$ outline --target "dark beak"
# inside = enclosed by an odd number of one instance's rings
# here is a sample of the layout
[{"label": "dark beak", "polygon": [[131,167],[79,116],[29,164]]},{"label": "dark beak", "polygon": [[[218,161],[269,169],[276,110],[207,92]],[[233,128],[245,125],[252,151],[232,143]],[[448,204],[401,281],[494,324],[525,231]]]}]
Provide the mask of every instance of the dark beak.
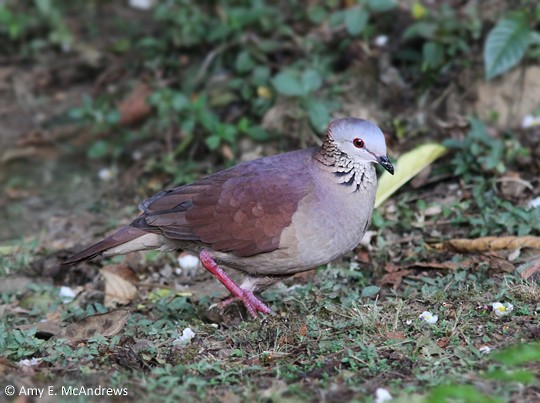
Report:
[{"label": "dark beak", "polygon": [[394,173],[394,166],[386,156],[380,156],[382,157],[378,157],[378,160],[379,164],[391,174],[393,175]]}]

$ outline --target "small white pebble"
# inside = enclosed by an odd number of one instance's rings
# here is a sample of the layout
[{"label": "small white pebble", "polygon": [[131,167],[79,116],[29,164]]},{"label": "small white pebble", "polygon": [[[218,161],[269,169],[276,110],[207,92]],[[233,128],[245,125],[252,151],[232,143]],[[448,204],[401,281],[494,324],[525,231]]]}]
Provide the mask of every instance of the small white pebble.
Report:
[{"label": "small white pebble", "polygon": [[507,303],[503,304],[499,302],[493,302],[492,305],[493,310],[496,315],[501,317],[510,314],[513,310],[513,306],[511,303]]},{"label": "small white pebble", "polygon": [[375,392],[375,403],[381,403],[392,400],[393,398],[389,391],[383,388],[377,388]]},{"label": "small white pebble", "polygon": [[540,207],[540,196],[529,201],[527,205],[529,208],[533,208]]},{"label": "small white pebble", "polygon": [[98,175],[98,176],[101,180],[106,182],[112,180],[115,175],[113,170],[109,168],[103,168],[99,170]]},{"label": "small white pebble", "polygon": [[424,320],[426,323],[433,324],[437,323],[438,319],[438,317],[437,315],[433,315],[432,313],[428,311],[424,311],[423,313],[419,315],[419,319]]},{"label": "small white pebble", "polygon": [[140,161],[144,156],[144,154],[139,150],[134,150],[132,154],[132,159],[136,161]]},{"label": "small white pebble", "polygon": [[388,39],[389,39],[387,35],[378,35],[374,40],[374,44],[379,47],[383,47],[388,43]]},{"label": "small white pebble", "polygon": [[181,336],[177,338],[173,341],[173,344],[180,345],[188,345],[195,336],[195,332],[189,327],[184,329]]},{"label": "small white pebble", "polygon": [[523,128],[529,128],[533,127],[538,126],[540,125],[540,118],[539,116],[527,115],[523,118],[521,126]]},{"label": "small white pebble", "polygon": [[181,269],[188,270],[193,270],[197,268],[199,264],[199,260],[196,256],[189,254],[185,253],[178,256],[177,260],[179,265]]},{"label": "small white pebble", "polygon": [[488,346],[486,345],[481,347],[480,346],[479,351],[484,354],[489,354],[491,352],[491,348]]},{"label": "small white pebble", "polygon": [[154,1],[152,0],[129,0],[129,5],[133,8],[144,10],[149,10],[153,5]]},{"label": "small white pebble", "polygon": [[72,288],[65,286],[61,286],[60,288],[59,295],[62,301],[62,302],[66,303],[70,302],[75,298],[77,294],[76,293]]},{"label": "small white pebble", "polygon": [[519,257],[521,253],[521,249],[519,248],[511,252],[508,256],[508,261],[512,262],[516,261]]}]

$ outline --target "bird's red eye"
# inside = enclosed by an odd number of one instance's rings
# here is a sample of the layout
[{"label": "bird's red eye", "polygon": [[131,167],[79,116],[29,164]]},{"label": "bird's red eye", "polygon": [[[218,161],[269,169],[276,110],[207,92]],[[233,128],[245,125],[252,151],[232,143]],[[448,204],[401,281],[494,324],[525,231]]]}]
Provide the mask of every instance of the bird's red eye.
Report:
[{"label": "bird's red eye", "polygon": [[355,138],[353,141],[354,146],[358,148],[363,148],[364,146],[364,142],[363,140],[359,138]]}]

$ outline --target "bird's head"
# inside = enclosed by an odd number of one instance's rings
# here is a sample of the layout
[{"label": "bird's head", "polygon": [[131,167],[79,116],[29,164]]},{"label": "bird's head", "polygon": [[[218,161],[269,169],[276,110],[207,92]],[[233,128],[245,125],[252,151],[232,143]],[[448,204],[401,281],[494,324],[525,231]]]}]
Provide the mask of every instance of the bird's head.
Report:
[{"label": "bird's head", "polygon": [[338,150],[344,153],[354,161],[361,162],[369,162],[378,163],[392,175],[394,172],[394,167],[387,156],[386,144],[384,135],[378,126],[371,122],[363,119],[351,118],[343,118],[332,121],[328,127],[327,134],[329,139]]}]

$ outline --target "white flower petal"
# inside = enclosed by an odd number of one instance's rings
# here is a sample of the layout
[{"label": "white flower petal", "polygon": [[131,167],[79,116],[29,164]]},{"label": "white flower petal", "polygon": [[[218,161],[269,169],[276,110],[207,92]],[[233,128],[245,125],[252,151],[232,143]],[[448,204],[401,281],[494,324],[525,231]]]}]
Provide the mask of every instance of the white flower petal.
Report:
[{"label": "white flower petal", "polygon": [[522,128],[529,128],[534,127],[540,125],[540,116],[526,115],[523,119],[521,124]]},{"label": "white flower petal", "polygon": [[533,199],[528,202],[527,207],[532,208],[540,207],[540,196]]},{"label": "white flower petal", "polygon": [[179,256],[177,259],[180,268],[187,270],[192,270],[198,267],[199,263],[199,259],[195,256],[187,253]]},{"label": "white flower petal", "polygon": [[388,40],[389,39],[387,35],[380,35],[375,38],[374,43],[376,46],[381,47],[385,46],[387,44]]},{"label": "white flower petal", "polygon": [[72,288],[65,286],[61,286],[60,288],[59,295],[62,301],[62,302],[66,303],[70,302],[76,297],[77,293]]},{"label": "white flower petal", "polygon": [[114,172],[112,169],[108,168],[101,168],[98,173],[98,177],[103,181],[110,181],[114,176]]},{"label": "white flower petal", "polygon": [[491,352],[491,348],[488,346],[486,345],[481,347],[480,346],[479,351],[484,354],[489,354]]},{"label": "white flower petal", "polygon": [[33,358],[31,359],[24,359],[20,361],[19,361],[18,365],[21,366],[28,366],[28,367],[32,366],[36,366],[40,364],[43,360],[42,358]]},{"label": "white flower petal", "polygon": [[495,302],[493,303],[492,304],[493,312],[498,316],[505,316],[512,312],[513,310],[513,305],[510,303],[503,304],[499,302]]},{"label": "white flower petal", "polygon": [[389,391],[383,388],[377,388],[375,392],[375,403],[381,403],[392,400],[393,398]]},{"label": "white flower petal", "polygon": [[173,341],[173,344],[177,344],[184,345],[189,344],[196,334],[195,333],[191,328],[187,327],[183,331],[181,336],[177,338]]},{"label": "white flower petal", "polygon": [[148,10],[149,9],[153,6],[153,0],[129,0],[129,5],[133,8],[144,10]]},{"label": "white flower petal", "polygon": [[419,314],[419,319],[421,319],[430,324],[434,324],[437,323],[438,319],[438,317],[437,315],[433,315],[432,313],[428,311],[424,311],[420,316]]}]

